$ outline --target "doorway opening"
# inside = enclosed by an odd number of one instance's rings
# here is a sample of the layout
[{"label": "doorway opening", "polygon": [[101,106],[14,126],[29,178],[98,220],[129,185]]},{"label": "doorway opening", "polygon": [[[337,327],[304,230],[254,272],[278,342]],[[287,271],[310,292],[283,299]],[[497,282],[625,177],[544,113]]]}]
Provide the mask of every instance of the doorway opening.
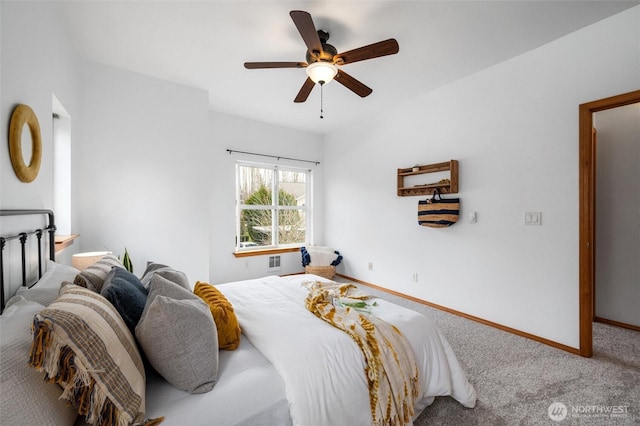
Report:
[{"label": "doorway opening", "polygon": [[640,102],[640,90],[627,93],[579,105],[579,248],[579,313],[580,355],[584,357],[592,357],[593,351],[594,288],[595,278],[594,274],[595,256],[595,188],[593,126],[593,116],[596,112],[628,105]]}]

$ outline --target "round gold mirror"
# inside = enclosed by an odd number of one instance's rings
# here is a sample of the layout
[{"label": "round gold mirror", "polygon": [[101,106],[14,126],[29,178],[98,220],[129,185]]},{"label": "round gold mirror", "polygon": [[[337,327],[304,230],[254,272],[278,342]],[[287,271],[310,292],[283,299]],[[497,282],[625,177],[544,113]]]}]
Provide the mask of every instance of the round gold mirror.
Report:
[{"label": "round gold mirror", "polygon": [[[29,106],[20,103],[14,110],[11,117],[9,132],[9,149],[11,162],[16,175],[20,181],[28,183],[33,181],[37,177],[41,163],[42,151],[42,144],[39,123],[35,114]],[[26,165],[22,148],[22,137],[24,124],[28,125],[31,138],[31,158],[28,166]]]}]

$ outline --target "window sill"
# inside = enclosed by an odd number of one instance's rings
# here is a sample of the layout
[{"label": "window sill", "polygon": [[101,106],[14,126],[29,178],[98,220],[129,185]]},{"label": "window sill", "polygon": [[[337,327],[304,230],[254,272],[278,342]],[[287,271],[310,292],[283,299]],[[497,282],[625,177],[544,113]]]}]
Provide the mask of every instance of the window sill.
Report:
[{"label": "window sill", "polygon": [[74,240],[80,236],[77,234],[73,234],[71,235],[55,235],[55,252],[57,253],[64,249],[72,244],[73,244]]},{"label": "window sill", "polygon": [[299,252],[301,247],[288,247],[286,248],[272,248],[264,249],[246,250],[235,252],[233,253],[234,257],[238,258],[256,256],[269,255],[285,253],[294,252]]}]

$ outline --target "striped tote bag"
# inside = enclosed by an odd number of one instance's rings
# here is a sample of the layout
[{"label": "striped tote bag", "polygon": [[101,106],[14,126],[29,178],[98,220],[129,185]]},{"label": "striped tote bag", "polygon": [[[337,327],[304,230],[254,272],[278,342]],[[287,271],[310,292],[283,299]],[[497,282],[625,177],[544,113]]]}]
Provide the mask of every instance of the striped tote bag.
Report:
[{"label": "striped tote bag", "polygon": [[439,228],[448,227],[457,222],[459,217],[460,203],[460,198],[453,198],[443,199],[437,189],[435,189],[433,197],[425,200],[419,200],[418,205],[418,224],[422,226]]}]

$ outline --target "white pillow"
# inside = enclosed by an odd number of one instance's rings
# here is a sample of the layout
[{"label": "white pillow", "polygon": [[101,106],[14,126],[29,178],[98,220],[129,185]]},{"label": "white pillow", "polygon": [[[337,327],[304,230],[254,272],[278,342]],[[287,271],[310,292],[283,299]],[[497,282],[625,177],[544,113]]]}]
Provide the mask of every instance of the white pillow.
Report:
[{"label": "white pillow", "polygon": [[59,289],[54,287],[46,287],[42,288],[38,287],[27,288],[22,286],[16,291],[16,296],[19,296],[26,300],[38,303],[46,307],[50,305],[58,297],[59,293]]},{"label": "white pillow", "polygon": [[6,302],[4,311],[0,317],[1,320],[14,315],[22,310],[26,307],[28,307],[34,304],[36,305],[40,305],[39,307],[41,310],[44,306],[36,302],[30,301],[24,297],[20,295],[15,295]]},{"label": "white pillow", "polygon": [[30,288],[53,288],[60,289],[60,284],[64,281],[73,281],[75,277],[80,271],[74,267],[60,264],[50,260],[47,260],[47,270],[34,286]]},{"label": "white pillow", "polygon": [[20,296],[14,296],[10,301],[12,305],[8,306],[0,317],[0,354],[0,409],[2,424],[13,425],[73,425],[77,417],[76,410],[71,406],[67,406],[66,401],[58,399],[60,392],[60,387],[54,383],[48,383],[44,381],[42,375],[28,366],[29,355],[32,339],[30,328],[34,315],[45,307]]},{"label": "white pillow", "polygon": [[307,246],[306,249],[309,254],[310,260],[309,266],[327,266],[331,264],[338,256],[333,248],[322,246]]},{"label": "white pillow", "polygon": [[17,290],[16,295],[22,296],[24,299],[36,302],[45,306],[50,305],[58,296],[62,282],[67,281],[72,282],[79,271],[75,268],[70,266],[64,265],[48,260],[46,271],[36,284],[29,288],[22,286]]}]

